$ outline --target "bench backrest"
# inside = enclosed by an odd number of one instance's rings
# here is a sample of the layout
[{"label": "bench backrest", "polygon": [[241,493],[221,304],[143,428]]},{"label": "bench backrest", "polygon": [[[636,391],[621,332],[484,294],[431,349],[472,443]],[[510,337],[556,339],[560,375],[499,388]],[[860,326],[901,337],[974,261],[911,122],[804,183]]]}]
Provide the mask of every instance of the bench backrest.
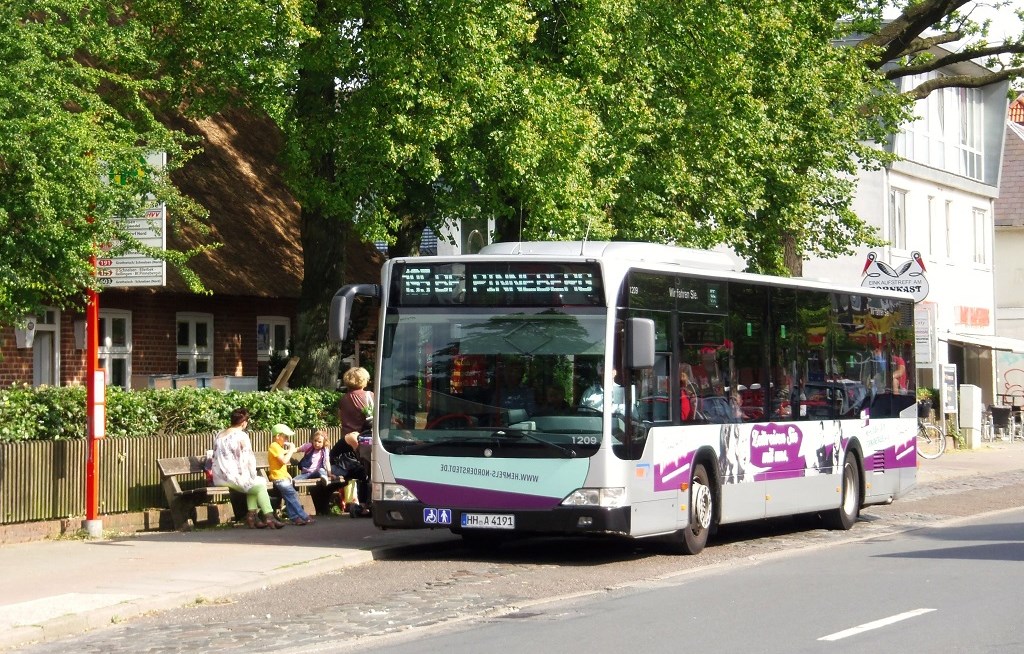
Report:
[{"label": "bench backrest", "polygon": [[[158,459],[157,464],[162,478],[190,474],[198,474],[203,472],[207,458],[204,454],[199,456],[179,457]],[[256,460],[256,465],[258,469],[268,468],[267,455],[266,451],[254,452]]]}]

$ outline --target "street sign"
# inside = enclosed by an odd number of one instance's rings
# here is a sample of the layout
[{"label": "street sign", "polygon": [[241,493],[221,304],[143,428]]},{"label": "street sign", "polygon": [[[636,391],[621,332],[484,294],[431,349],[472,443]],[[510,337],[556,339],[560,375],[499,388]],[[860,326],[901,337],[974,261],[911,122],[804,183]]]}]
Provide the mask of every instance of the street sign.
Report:
[{"label": "street sign", "polygon": [[[97,257],[97,281],[103,287],[165,286],[166,282],[166,265],[164,261],[135,252],[129,252],[124,255],[113,257]],[[121,226],[144,245],[162,250],[166,248],[166,206],[162,204],[146,211],[145,216],[123,219]]]},{"label": "street sign", "polygon": [[915,303],[923,301],[929,293],[929,283],[924,274],[926,270],[920,252],[914,251],[910,260],[895,267],[891,266],[880,260],[875,252],[869,252],[862,273],[862,280],[861,287],[897,291],[912,294]]}]

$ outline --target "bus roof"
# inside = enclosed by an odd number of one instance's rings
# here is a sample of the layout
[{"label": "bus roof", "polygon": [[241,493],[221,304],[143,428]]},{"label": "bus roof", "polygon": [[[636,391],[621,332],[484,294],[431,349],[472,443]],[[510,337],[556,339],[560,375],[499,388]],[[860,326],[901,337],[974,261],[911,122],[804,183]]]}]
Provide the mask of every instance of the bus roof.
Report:
[{"label": "bus roof", "polygon": [[486,246],[474,255],[436,256],[393,259],[386,262],[386,266],[402,261],[479,261],[494,257],[534,257],[547,260],[590,259],[601,261],[603,267],[623,271],[630,268],[650,266],[656,269],[668,265],[678,270],[711,275],[729,279],[843,293],[853,293],[870,296],[910,299],[909,293],[835,283],[804,277],[781,277],[745,272],[737,261],[725,253],[677,246],[637,242],[579,241],[517,241],[494,243]]},{"label": "bus roof", "polygon": [[503,256],[516,255],[560,256],[587,257],[601,259],[627,260],[633,262],[672,264],[692,268],[736,272],[741,270],[729,256],[723,253],[668,245],[636,242],[573,241],[550,241],[546,242],[504,242],[487,245],[478,254]]}]

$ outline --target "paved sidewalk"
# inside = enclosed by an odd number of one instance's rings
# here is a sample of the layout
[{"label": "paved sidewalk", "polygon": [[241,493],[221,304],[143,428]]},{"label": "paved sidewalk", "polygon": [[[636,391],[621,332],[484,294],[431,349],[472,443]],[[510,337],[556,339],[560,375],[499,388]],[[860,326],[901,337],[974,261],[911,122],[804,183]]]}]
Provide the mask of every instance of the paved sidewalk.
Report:
[{"label": "paved sidewalk", "polygon": [[[447,531],[379,531],[370,520],[334,516],[318,519],[315,525],[270,531],[228,527],[184,533],[155,533],[99,540],[51,540],[0,547],[0,566],[3,570],[4,587],[0,602],[0,649],[10,649],[29,642],[67,636],[153,611],[213,600],[269,586],[280,581],[322,573],[368,562],[398,548],[446,542],[456,538]],[[1024,444],[996,442],[973,451],[950,451],[935,461],[920,460],[918,483],[930,485],[969,475],[990,476],[1024,469]]]},{"label": "paved sidewalk", "polygon": [[397,548],[456,539],[448,530],[420,531],[378,531],[368,518],[318,517],[314,525],[285,527],[279,530],[255,530],[230,526],[186,532],[158,532],[99,540],[50,540],[0,547],[0,567],[4,581],[0,602],[0,651],[30,642],[68,636],[153,611],[172,608],[259,589],[281,581],[318,574],[371,561]]}]

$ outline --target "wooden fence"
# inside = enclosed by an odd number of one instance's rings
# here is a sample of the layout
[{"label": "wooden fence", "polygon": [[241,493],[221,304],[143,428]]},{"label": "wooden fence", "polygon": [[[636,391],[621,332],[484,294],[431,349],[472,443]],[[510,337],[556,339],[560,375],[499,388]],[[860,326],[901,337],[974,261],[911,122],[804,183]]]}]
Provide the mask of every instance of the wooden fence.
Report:
[{"label": "wooden fence", "polygon": [[[0,524],[7,524],[84,516],[87,442],[79,440],[0,443]],[[166,508],[156,463],[156,459],[202,454],[211,449],[215,433],[125,439],[106,439],[99,442],[99,514],[104,515],[139,511],[152,508]],[[249,432],[255,451],[266,450],[271,440],[270,432]],[[309,439],[312,429],[297,429],[293,441],[300,444]],[[329,443],[341,438],[341,427],[327,429]],[[193,484],[205,483],[198,474]]]}]

